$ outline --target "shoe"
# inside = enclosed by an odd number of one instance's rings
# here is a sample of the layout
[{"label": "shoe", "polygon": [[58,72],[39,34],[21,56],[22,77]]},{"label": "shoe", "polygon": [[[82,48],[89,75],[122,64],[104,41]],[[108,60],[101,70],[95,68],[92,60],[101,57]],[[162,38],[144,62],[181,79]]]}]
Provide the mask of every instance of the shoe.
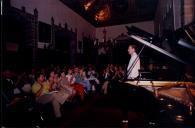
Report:
[{"label": "shoe", "polygon": [[121,128],[128,128],[128,120],[122,120],[121,124],[122,122],[122,124]]}]

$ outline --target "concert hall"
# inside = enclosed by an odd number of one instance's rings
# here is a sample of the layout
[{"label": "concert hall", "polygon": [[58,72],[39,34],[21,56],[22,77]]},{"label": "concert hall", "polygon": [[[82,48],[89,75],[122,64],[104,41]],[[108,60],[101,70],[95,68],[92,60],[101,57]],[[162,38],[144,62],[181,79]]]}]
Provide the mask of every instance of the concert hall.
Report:
[{"label": "concert hall", "polygon": [[0,73],[1,71],[0,88],[1,86],[0,113],[1,117],[0,123],[2,128],[22,127],[29,128],[143,128],[191,128],[195,127],[195,0],[0,0],[1,26]]}]

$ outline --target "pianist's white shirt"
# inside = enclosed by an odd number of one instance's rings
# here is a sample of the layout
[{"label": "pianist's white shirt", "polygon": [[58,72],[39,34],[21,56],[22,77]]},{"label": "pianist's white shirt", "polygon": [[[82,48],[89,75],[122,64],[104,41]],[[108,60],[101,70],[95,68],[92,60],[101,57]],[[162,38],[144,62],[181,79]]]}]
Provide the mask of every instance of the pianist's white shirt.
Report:
[{"label": "pianist's white shirt", "polygon": [[127,76],[128,74],[127,78],[129,79],[133,79],[137,77],[138,77],[140,68],[140,61],[139,57],[137,58],[137,55],[138,57],[137,53],[135,51],[131,56],[127,69],[128,72],[129,70],[129,69],[132,65],[134,63],[135,59],[138,59],[134,65],[135,65],[132,70],[131,73],[128,73],[127,71]]}]

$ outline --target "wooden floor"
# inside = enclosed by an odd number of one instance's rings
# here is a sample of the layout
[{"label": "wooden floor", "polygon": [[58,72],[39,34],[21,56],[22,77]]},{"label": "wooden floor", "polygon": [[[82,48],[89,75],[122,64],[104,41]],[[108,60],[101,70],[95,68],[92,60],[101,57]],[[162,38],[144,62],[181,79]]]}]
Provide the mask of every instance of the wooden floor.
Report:
[{"label": "wooden floor", "polygon": [[[52,117],[46,116],[47,120],[44,120],[44,124],[42,124],[42,126],[53,127],[108,127],[121,127],[122,125],[121,121],[124,117],[120,105],[120,98],[116,95],[111,94],[105,95],[98,93],[93,93],[90,97],[86,97],[85,101],[84,102],[80,102],[66,103],[62,106],[62,110],[63,116],[60,122],[56,123],[54,119],[53,120],[53,115],[50,116]],[[194,116],[187,116],[188,112],[186,108],[172,101],[166,100],[162,101],[159,101],[162,107],[160,111],[159,119],[161,119],[155,124],[156,126],[154,127],[191,127],[195,125]],[[134,109],[128,111],[128,122],[129,120],[128,126],[131,127],[150,127],[149,125],[150,123],[147,116],[141,111]],[[26,116],[25,114],[23,119],[20,119],[21,115],[20,117],[16,115],[17,119],[16,117],[13,122],[17,123],[15,125],[14,123],[10,126],[32,126],[30,125],[37,126],[41,126],[40,124],[39,123],[35,124],[35,122],[28,122],[24,120],[31,116],[28,113]],[[179,114],[185,116],[185,121],[183,122],[179,122],[175,120],[175,116]],[[174,107],[171,109],[167,109],[167,104],[172,104]],[[52,111],[51,107],[48,111]],[[146,106],[140,106],[143,108]]]},{"label": "wooden floor", "polygon": [[[65,127],[119,127],[123,124],[121,122],[123,119],[123,115],[120,107],[117,105],[115,100],[114,100],[116,97],[109,95],[105,95],[93,94],[93,97],[89,99],[83,103],[79,106],[76,107],[71,110],[64,111],[64,121],[62,122],[62,126]],[[143,126],[145,124],[144,117],[143,113],[139,112],[129,112],[129,121],[130,125],[135,126],[139,124],[141,126]]]}]

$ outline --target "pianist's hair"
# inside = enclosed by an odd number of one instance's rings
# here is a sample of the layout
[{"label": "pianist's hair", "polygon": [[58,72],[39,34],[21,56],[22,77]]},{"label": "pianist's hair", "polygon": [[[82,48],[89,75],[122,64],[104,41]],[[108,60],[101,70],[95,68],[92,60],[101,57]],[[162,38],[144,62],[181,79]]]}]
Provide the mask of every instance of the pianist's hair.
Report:
[{"label": "pianist's hair", "polygon": [[131,46],[134,50],[135,49],[136,52],[137,50],[137,46],[134,44],[130,44],[129,47]]}]

